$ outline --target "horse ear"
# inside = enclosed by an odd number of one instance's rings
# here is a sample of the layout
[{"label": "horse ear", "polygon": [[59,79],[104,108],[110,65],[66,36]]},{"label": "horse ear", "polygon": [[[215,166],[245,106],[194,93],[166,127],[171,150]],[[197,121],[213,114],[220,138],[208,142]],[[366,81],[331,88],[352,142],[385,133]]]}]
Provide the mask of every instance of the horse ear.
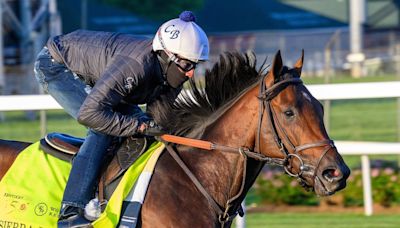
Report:
[{"label": "horse ear", "polygon": [[281,54],[280,50],[279,49],[274,58],[274,60],[272,66],[272,74],[275,81],[277,81],[279,78],[282,71],[283,66]]},{"label": "horse ear", "polygon": [[304,49],[302,49],[302,53],[300,58],[297,61],[294,66],[294,69],[298,74],[300,77],[303,65],[304,55]]}]

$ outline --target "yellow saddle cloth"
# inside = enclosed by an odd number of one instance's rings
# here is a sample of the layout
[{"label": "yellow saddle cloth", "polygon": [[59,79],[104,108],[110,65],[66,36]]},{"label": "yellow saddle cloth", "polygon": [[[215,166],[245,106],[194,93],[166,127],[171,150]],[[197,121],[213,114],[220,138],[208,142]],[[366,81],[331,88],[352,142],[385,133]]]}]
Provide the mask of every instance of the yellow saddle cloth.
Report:
[{"label": "yellow saddle cloth", "polygon": [[0,182],[0,226],[7,227],[56,227],[62,196],[71,167],[69,163],[58,159],[50,155],[45,153],[39,149],[39,142],[31,145],[19,154],[12,166],[8,171]]},{"label": "yellow saddle cloth", "polygon": [[[24,227],[39,228],[56,227],[59,211],[64,189],[71,169],[71,164],[61,160],[43,152],[39,147],[39,142],[31,145],[19,154],[12,166],[8,171],[0,182],[0,227]],[[119,213],[115,210],[121,209],[119,205],[132,187],[151,156],[163,143],[156,142],[151,145],[150,149],[146,152],[129,168],[121,181],[122,183],[117,188],[110,201],[117,204],[102,215],[97,224],[107,223],[106,221],[113,220],[119,217]]]}]

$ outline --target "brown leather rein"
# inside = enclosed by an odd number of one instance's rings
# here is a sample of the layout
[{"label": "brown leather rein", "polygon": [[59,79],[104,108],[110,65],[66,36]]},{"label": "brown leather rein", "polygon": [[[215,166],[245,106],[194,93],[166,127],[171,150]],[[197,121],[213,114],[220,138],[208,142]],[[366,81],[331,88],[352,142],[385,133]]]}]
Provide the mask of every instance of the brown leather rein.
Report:
[{"label": "brown leather rein", "polygon": [[[166,143],[167,150],[185,172],[199,190],[209,202],[217,214],[222,228],[226,223],[233,220],[237,214],[242,215],[243,212],[241,208],[232,208],[234,201],[239,198],[243,191],[245,183],[247,164],[247,158],[251,158],[261,162],[283,166],[286,173],[291,176],[296,177],[304,181],[303,174],[309,172],[313,178],[317,178],[316,173],[321,161],[330,149],[335,147],[332,140],[324,140],[298,146],[294,146],[284,129],[281,126],[271,105],[271,100],[275,97],[289,85],[295,85],[303,83],[300,78],[292,78],[281,81],[266,89],[264,77],[260,84],[259,101],[260,99],[259,112],[259,117],[256,142],[256,148],[258,151],[252,151],[248,148],[244,147],[239,148],[216,144],[208,141],[193,139],[166,134],[161,136],[162,141],[172,143],[193,147],[206,150],[216,150],[226,152],[237,153],[244,157],[243,172],[243,178],[240,191],[226,202],[225,207],[221,207],[209,193],[205,189],[200,182],[190,170],[172,146]],[[266,156],[260,153],[260,145],[261,129],[264,112],[268,114],[269,123],[272,128],[273,136],[278,148],[283,154],[284,158],[274,158]],[[326,147],[318,161],[316,166],[309,165],[305,164],[299,153],[299,152],[316,147]],[[298,174],[291,171],[292,166],[290,161],[296,158],[300,164]],[[285,142],[291,147],[292,154],[289,152],[278,133],[278,130],[283,133]]]}]

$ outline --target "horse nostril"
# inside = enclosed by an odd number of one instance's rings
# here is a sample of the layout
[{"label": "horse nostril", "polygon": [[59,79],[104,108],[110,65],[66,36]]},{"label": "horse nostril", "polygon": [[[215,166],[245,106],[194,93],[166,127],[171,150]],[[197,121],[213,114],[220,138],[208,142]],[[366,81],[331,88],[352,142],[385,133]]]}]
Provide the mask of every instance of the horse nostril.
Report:
[{"label": "horse nostril", "polygon": [[340,180],[343,176],[341,172],[339,171],[341,170],[335,169],[327,169],[325,170],[324,170],[322,174],[324,178],[328,181],[332,183],[334,181]]},{"label": "horse nostril", "polygon": [[334,170],[333,175],[334,177],[338,177],[340,174],[339,170],[335,169],[337,170]]}]

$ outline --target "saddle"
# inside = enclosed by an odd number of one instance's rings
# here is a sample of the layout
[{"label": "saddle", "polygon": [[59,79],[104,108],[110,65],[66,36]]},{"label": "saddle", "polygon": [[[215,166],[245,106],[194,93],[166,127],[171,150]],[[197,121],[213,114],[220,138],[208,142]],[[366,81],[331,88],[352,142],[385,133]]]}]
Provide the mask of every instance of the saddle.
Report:
[{"label": "saddle", "polygon": [[[154,138],[138,137],[128,137],[121,140],[115,140],[109,148],[99,176],[99,184],[98,188],[99,194],[99,201],[102,203],[109,199],[120,181],[125,171],[139,158],[141,154],[147,151],[148,147],[154,142]],[[50,133],[40,140],[40,146],[43,151],[60,159],[71,163],[75,155],[84,141],[84,139],[60,133]]]}]

